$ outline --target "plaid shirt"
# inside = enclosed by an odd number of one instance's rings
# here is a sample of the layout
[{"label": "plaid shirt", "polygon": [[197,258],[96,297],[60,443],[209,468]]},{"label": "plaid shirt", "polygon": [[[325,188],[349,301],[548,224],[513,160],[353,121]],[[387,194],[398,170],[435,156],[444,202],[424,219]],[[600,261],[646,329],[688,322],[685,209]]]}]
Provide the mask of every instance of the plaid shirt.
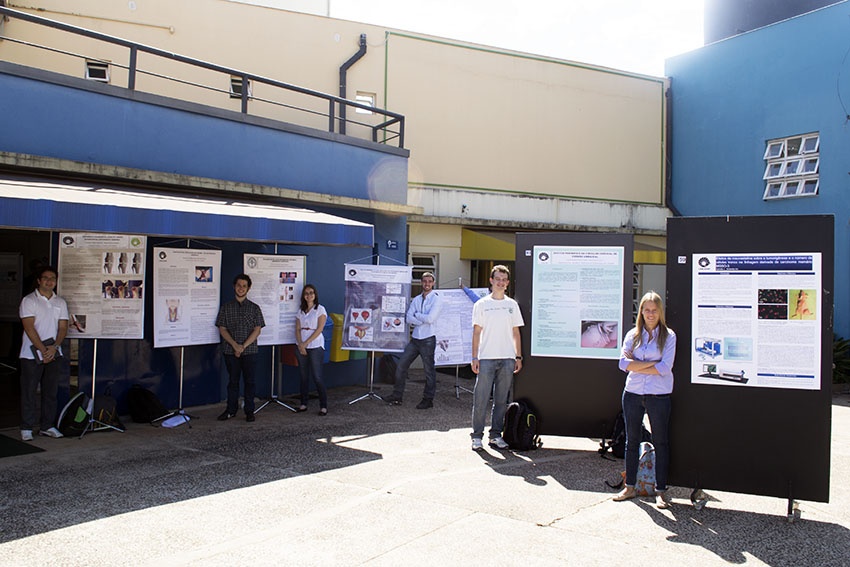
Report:
[{"label": "plaid shirt", "polygon": [[[239,344],[243,344],[256,326],[265,327],[263,315],[259,306],[246,298],[242,303],[234,299],[221,306],[215,323],[217,327],[225,327],[232,337]],[[258,346],[256,340],[245,348],[244,355],[258,354]],[[235,354],[232,346],[222,338],[222,345],[223,353],[227,355]]]}]

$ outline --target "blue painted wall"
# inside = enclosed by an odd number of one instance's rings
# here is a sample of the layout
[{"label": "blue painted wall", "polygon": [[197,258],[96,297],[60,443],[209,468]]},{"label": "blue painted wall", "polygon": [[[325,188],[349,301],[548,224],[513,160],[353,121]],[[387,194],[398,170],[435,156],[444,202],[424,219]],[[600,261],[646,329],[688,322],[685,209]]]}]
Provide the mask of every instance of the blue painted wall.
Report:
[{"label": "blue painted wall", "polygon": [[[238,114],[132,93],[128,91],[0,62],[0,109],[4,109],[0,138],[0,150],[4,151],[242,182],[404,204],[407,199],[407,151],[380,147],[318,131],[252,122]],[[375,248],[281,245],[276,253],[307,256],[307,280],[317,285],[322,303],[330,313],[342,313],[344,302],[344,263],[351,262],[372,263],[374,254],[406,264],[406,217],[325,207],[314,209],[371,224],[375,227]],[[124,395],[132,383],[140,383],[156,392],[168,408],[178,407],[180,364],[180,348],[152,348],[151,295],[147,294],[145,340],[98,340],[96,389],[99,394],[110,384],[112,393],[119,401],[119,410],[125,412]],[[220,402],[225,397],[226,379],[218,344],[183,348],[183,407]],[[241,271],[243,253],[275,253],[274,244],[193,240],[193,246],[220,248],[225,282]],[[324,377],[329,387],[368,383],[367,359],[326,364]],[[257,393],[265,398],[271,390],[273,364],[271,347],[261,347]],[[80,389],[90,393],[94,341],[80,340]],[[298,369],[284,365],[282,394],[295,393],[298,388]],[[191,234],[184,234],[182,239],[148,238],[149,260],[154,246],[184,247]],[[221,302],[232,300],[232,286],[222,285]],[[398,249],[387,251],[386,240],[398,241]],[[54,258],[58,247],[58,233],[53,236]]]},{"label": "blue painted wall", "polygon": [[[835,332],[845,337],[850,335],[850,228],[847,223],[850,212],[850,74],[850,4],[845,2],[713,44],[667,61],[666,73],[671,79],[672,204],[685,216],[835,214]],[[820,135],[820,187],[819,196],[763,201],[766,140],[819,131]]]}]

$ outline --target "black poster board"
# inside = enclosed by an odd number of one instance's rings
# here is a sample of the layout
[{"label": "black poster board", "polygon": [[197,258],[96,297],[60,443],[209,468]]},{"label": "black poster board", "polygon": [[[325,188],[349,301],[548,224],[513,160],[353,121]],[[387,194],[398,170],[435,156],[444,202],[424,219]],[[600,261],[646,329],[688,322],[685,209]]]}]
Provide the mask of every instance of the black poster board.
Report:
[{"label": "black poster board", "polygon": [[[516,237],[517,259],[514,277],[516,284],[514,297],[520,306],[526,324],[521,330],[524,357],[523,368],[514,381],[514,399],[526,399],[538,414],[541,434],[600,438],[609,434],[615,418],[621,407],[621,396],[626,374],[619,370],[617,359],[583,358],[579,357],[569,358],[531,355],[531,330],[535,324],[532,313],[534,259],[531,254],[535,246],[580,247],[609,247],[621,249],[622,258],[622,305],[612,307],[621,311],[622,328],[618,329],[620,341],[632,324],[631,309],[633,288],[632,282],[634,242],[631,234],[617,234],[566,233],[518,233]],[[613,351],[618,357],[619,348]]]},{"label": "black poster board", "polygon": [[[666,322],[677,332],[677,353],[674,368],[675,383],[672,401],[670,485],[823,502],[828,502],[830,463],[832,334],[834,236],[834,219],[832,215],[813,215],[668,219]],[[694,254],[791,254],[795,253],[821,253],[821,298],[820,389],[799,389],[784,387],[749,387],[739,384],[709,384],[693,382],[693,275]]]}]

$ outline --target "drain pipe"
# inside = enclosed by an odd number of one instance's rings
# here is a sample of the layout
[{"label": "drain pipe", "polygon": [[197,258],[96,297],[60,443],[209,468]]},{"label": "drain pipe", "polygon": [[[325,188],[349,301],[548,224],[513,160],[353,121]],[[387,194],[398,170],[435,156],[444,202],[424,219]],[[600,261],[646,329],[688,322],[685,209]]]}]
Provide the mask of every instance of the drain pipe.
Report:
[{"label": "drain pipe", "polygon": [[[339,98],[346,99],[347,70],[366,54],[367,49],[366,34],[361,34],[359,42],[359,50],[339,68]],[[340,126],[339,127],[339,133],[345,135],[346,133],[346,115],[347,105],[341,103],[339,111]]]}]

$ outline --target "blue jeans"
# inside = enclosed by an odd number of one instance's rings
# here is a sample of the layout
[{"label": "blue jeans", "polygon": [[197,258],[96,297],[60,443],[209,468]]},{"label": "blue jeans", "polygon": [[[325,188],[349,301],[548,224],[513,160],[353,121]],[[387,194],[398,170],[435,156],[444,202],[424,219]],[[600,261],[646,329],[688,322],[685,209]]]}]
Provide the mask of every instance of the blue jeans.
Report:
[{"label": "blue jeans", "polygon": [[244,410],[246,415],[254,414],[255,404],[255,385],[256,355],[244,355],[237,357],[231,354],[225,354],[224,358],[229,377],[227,392],[227,412],[233,415],[237,414],[240,385],[240,374],[244,381]]},{"label": "blue jeans", "polygon": [[425,385],[423,398],[431,400],[435,397],[436,387],[435,353],[436,337],[432,336],[422,339],[411,338],[398,362],[395,378],[394,393],[395,397],[402,397],[408,376],[409,368],[417,356],[421,356],[425,374]]},{"label": "blue jeans", "polygon": [[666,491],[670,457],[669,446],[669,421],[671,410],[671,398],[669,394],[663,395],[641,395],[623,391],[622,402],[626,431],[626,446],[625,453],[626,475],[625,484],[634,487],[636,480],[639,457],[639,447],[642,440],[642,426],[644,415],[648,413],[652,435],[652,442],[655,449],[656,469],[656,491]]},{"label": "blue jeans", "polygon": [[473,395],[472,424],[473,431],[470,437],[482,439],[485,425],[486,413],[491,393],[493,391],[493,404],[491,416],[491,427],[489,433],[490,439],[501,436],[504,425],[505,414],[515,366],[515,358],[507,359],[487,359],[479,361],[479,371],[474,388]]},{"label": "blue jeans", "polygon": [[[57,410],[57,396],[60,379],[60,361],[56,360],[46,364],[37,364],[33,359],[20,359],[21,369],[20,381],[21,389],[21,430],[35,430],[36,421],[39,420],[40,429],[43,431],[55,426]],[[39,383],[41,387],[41,401],[40,420],[36,410],[37,404],[36,399]]]},{"label": "blue jeans", "polygon": [[327,391],[323,379],[324,348],[320,347],[311,349],[306,349],[307,355],[302,355],[296,346],[295,354],[299,364],[300,378],[300,390],[301,404],[306,406],[309,399],[309,382],[311,374],[315,383],[319,398],[320,408],[328,408],[327,397]]}]

